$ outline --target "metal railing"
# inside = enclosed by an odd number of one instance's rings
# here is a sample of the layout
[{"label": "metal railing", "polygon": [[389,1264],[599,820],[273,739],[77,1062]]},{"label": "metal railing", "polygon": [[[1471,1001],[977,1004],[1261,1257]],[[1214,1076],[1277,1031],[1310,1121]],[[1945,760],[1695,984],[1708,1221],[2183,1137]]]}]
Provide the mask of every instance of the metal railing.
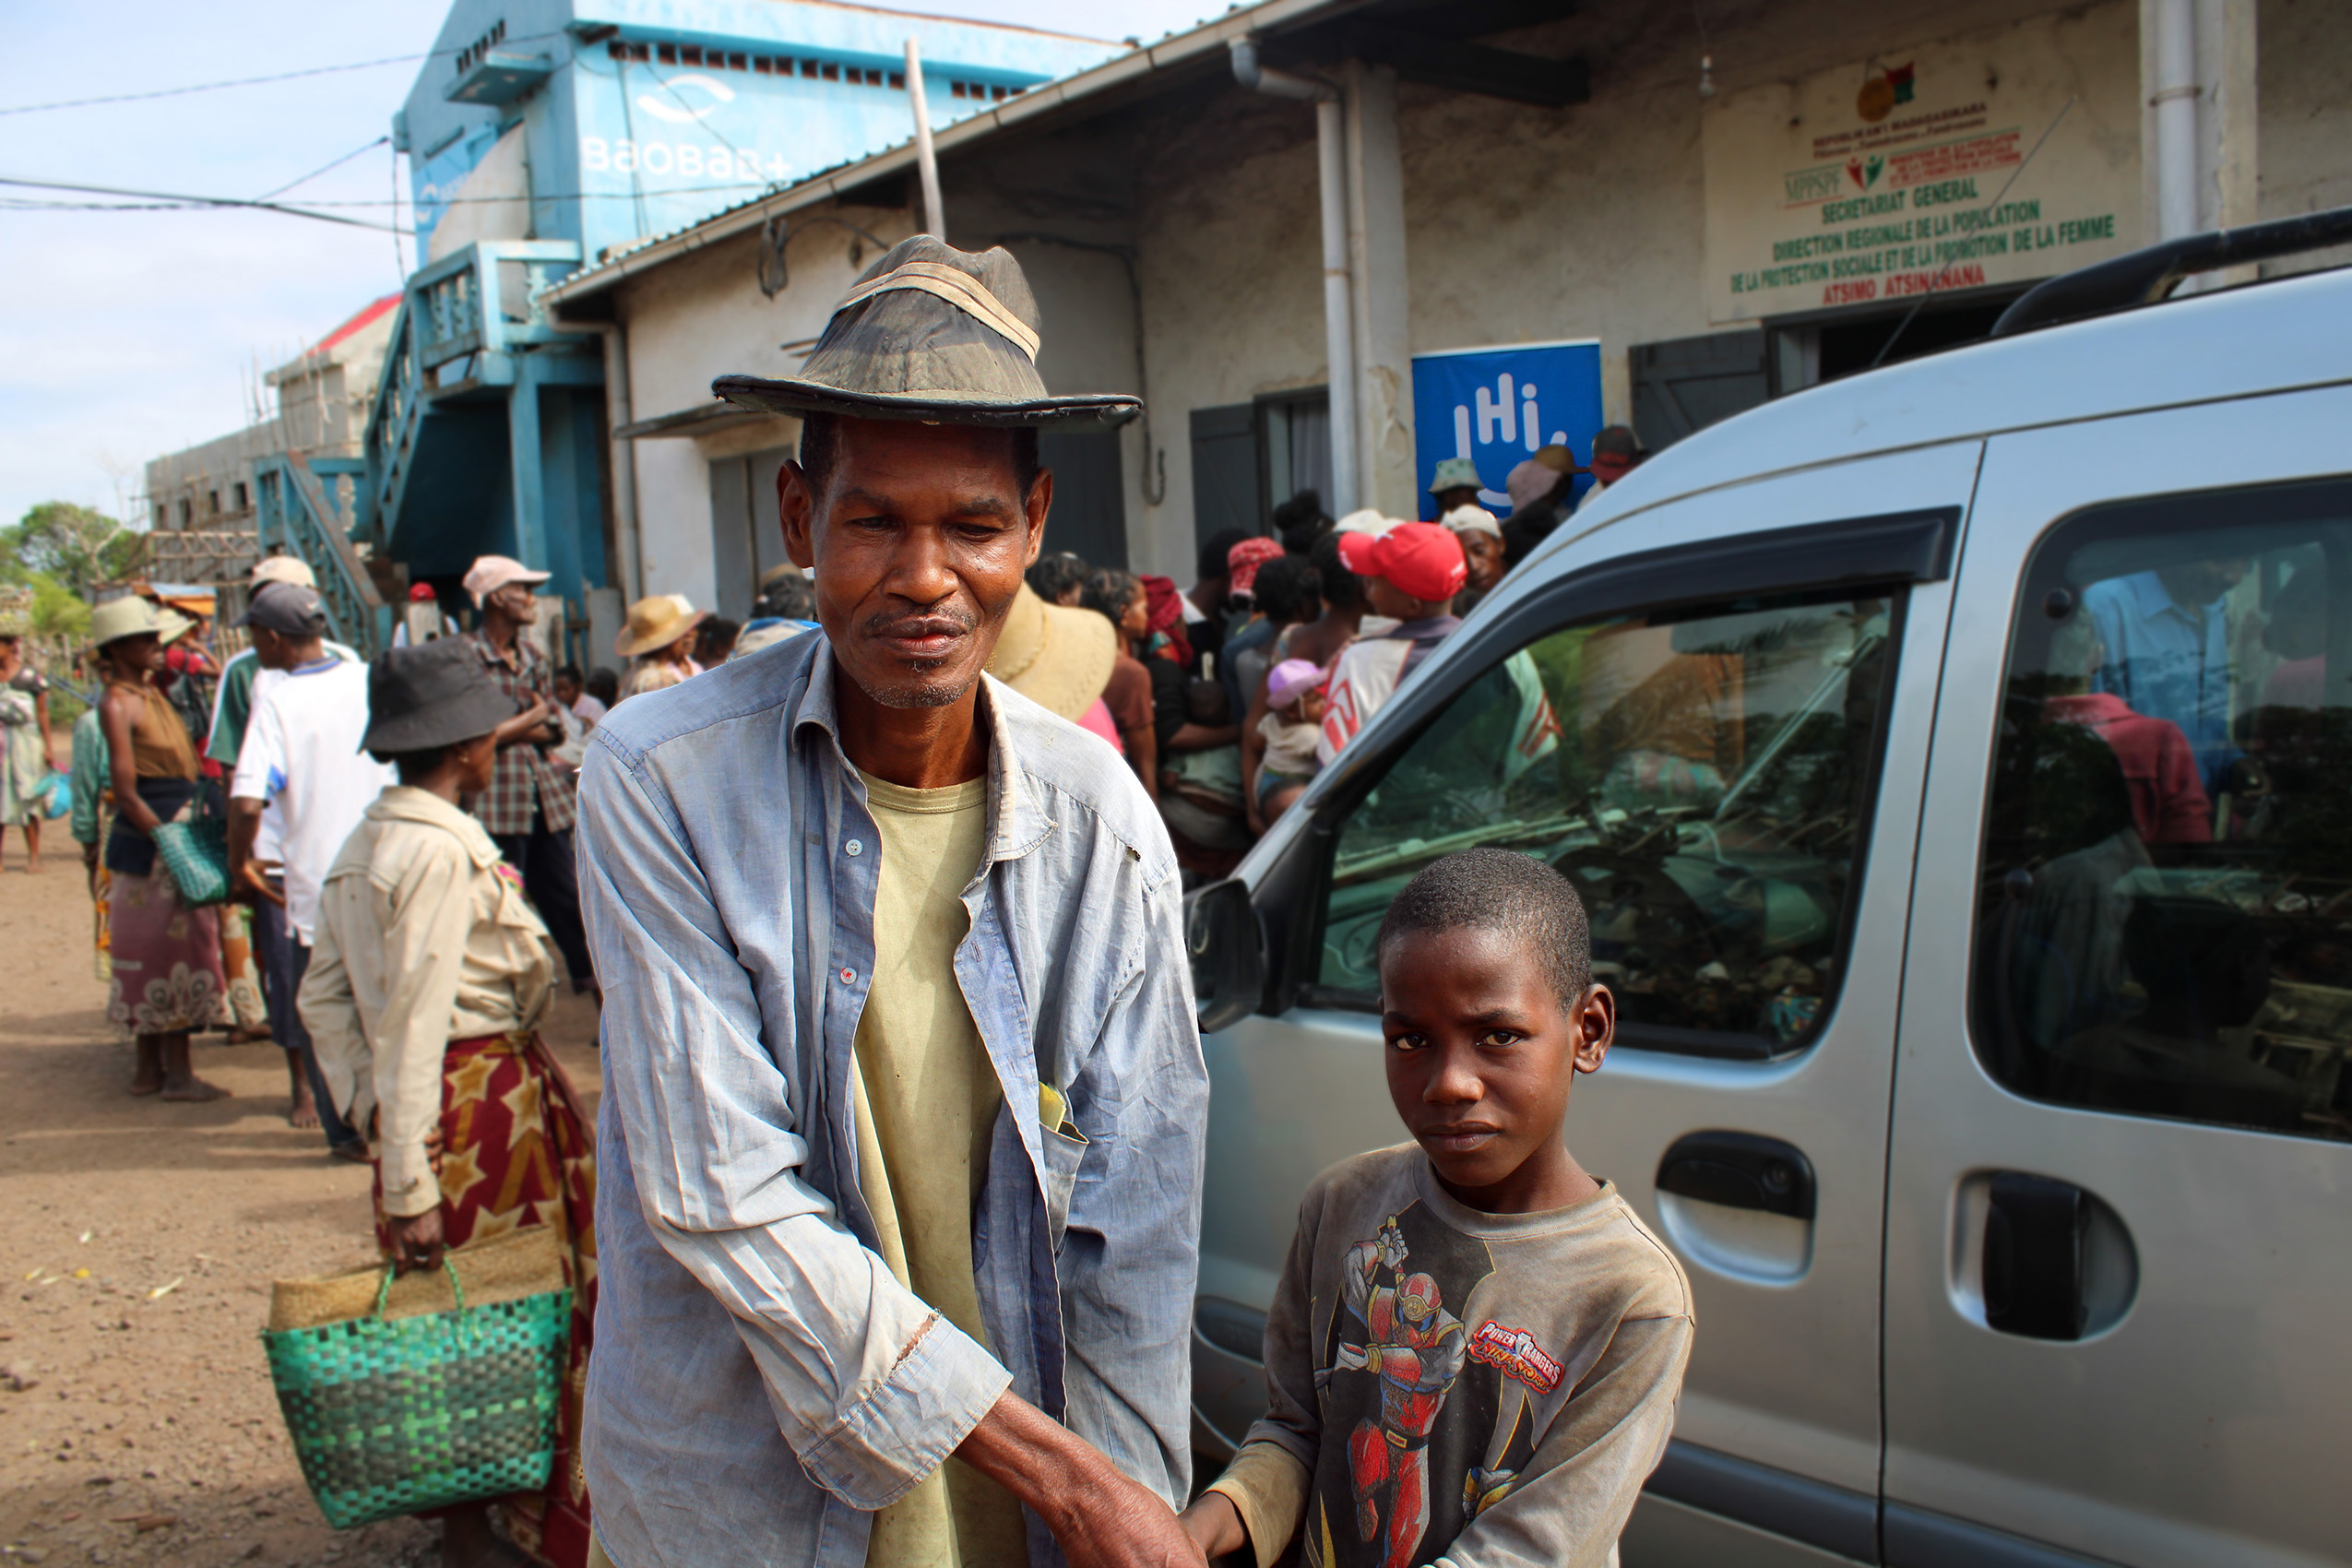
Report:
[{"label": "metal railing", "polygon": [[352,535],[382,546],[398,519],[419,436],[432,398],[512,381],[509,353],[540,346],[576,347],[577,334],[559,331],[550,324],[540,295],[579,266],[579,246],[571,241],[480,241],[412,274],[396,319],[363,437],[364,471],[356,483]]},{"label": "metal railing", "polygon": [[[344,496],[342,480],[355,477],[357,459],[318,459],[316,465],[291,455],[274,455],[256,463],[258,538],[264,551],[276,547],[303,560],[312,570],[327,616],[329,635],[371,658],[389,642],[392,616],[348,532],[358,493]],[[335,481],[333,492],[321,480],[320,468]]]}]

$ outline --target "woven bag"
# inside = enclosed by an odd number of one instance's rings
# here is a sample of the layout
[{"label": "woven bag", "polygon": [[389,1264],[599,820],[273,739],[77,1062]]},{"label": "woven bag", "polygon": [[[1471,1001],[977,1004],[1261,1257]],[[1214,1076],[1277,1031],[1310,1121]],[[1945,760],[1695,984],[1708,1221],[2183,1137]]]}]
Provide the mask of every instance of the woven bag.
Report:
[{"label": "woven bag", "polygon": [[151,835],[155,849],[169,873],[184,906],[197,908],[222,903],[229,896],[226,825],[217,818],[204,817],[196,820],[159,824]]},{"label": "woven bag", "polygon": [[278,1285],[264,1344],[280,1406],[303,1476],[330,1526],[344,1530],[382,1519],[545,1489],[552,1472],[558,1397],[569,1331],[572,1290],[564,1284],[561,1250],[552,1230],[540,1226],[445,1254],[443,1273],[400,1277],[380,1266]]}]

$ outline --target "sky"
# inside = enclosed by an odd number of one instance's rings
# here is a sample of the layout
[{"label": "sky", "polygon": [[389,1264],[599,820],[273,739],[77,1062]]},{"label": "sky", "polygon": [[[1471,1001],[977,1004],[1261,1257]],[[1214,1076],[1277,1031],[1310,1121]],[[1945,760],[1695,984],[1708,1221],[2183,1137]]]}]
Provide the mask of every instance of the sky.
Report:
[{"label": "sky", "polygon": [[[145,460],[236,430],[269,407],[261,374],[291,359],[373,299],[398,289],[410,244],[393,233],[247,210],[86,211],[17,206],[119,199],[0,185],[0,525],[46,499],[78,502],[138,523]],[[162,89],[420,54],[431,49],[448,0],[220,0],[206,6],[125,0],[103,6],[0,1],[0,177],[252,199],[300,180],[282,200],[386,203],[398,184],[406,221],[407,168],[381,139],[423,63],[414,59],[293,80],[127,102],[16,113],[16,107]],[[926,0],[899,8],[1147,42],[1227,8],[1209,0]],[[337,208],[371,223],[389,220],[385,206]]]}]

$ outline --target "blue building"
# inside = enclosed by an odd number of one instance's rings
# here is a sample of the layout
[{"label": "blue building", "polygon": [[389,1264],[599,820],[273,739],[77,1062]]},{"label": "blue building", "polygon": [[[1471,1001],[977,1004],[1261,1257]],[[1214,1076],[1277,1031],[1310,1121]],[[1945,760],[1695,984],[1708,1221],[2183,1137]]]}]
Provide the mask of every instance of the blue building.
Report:
[{"label": "blue building", "polygon": [[935,128],[1121,53],[1123,46],[1016,28],[906,15],[818,0],[457,0],[393,127],[395,146],[410,159],[417,250],[359,462],[261,476],[262,535],[312,559],[343,636],[380,644],[409,583],[431,581],[447,603],[468,563],[481,552],[509,553],[548,571],[576,628],[588,624],[591,594],[624,591],[609,535],[605,339],[552,325],[534,295],[569,274],[814,173],[908,140],[913,131],[903,51],[910,36],[921,51],[929,114]]}]

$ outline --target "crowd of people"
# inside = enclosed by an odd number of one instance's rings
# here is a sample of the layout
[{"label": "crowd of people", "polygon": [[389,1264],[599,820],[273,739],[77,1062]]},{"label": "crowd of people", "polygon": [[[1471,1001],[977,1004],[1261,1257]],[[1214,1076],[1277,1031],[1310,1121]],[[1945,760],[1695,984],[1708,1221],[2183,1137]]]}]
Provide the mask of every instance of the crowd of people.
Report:
[{"label": "crowd of people", "polygon": [[[1596,434],[1588,467],[1565,445],[1545,445],[1516,467],[1506,481],[1514,509],[1502,517],[1478,504],[1482,482],[1467,458],[1440,462],[1430,486],[1435,521],[1401,520],[1367,509],[1333,520],[1311,490],[1277,507],[1271,535],[1224,529],[1200,546],[1193,585],[1092,565],[1071,552],[1044,553],[1029,569],[1018,624],[1031,620],[1030,597],[1055,612],[1090,611],[1111,624],[1116,647],[1097,682],[1090,637],[1081,629],[1063,633],[1053,708],[1117,748],[1158,807],[1188,873],[1222,875],[1329,764],[1431,650],[1569,516],[1632,469],[1639,456],[1630,430],[1613,425]],[[1046,678],[1043,645],[1011,634],[990,671],[1030,696]],[[1578,496],[1574,481],[1587,473],[1594,481]]]}]

